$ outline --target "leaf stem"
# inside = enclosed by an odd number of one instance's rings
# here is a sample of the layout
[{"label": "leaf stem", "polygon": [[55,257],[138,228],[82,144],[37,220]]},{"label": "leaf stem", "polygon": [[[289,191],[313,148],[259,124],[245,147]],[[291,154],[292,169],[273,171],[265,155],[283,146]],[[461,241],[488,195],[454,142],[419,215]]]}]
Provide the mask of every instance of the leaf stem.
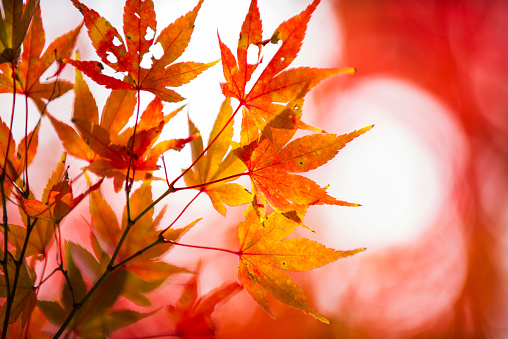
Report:
[{"label": "leaf stem", "polygon": [[237,255],[240,255],[241,253],[237,251],[234,251],[226,249],[213,247],[205,246],[194,245],[184,244],[169,240],[165,240],[166,243],[171,243],[171,244],[180,246],[185,247],[201,249],[211,250],[224,252]]},{"label": "leaf stem", "polygon": [[[140,89],[138,89],[137,92],[137,110],[136,115],[135,124],[131,140],[130,154],[129,161],[126,178],[126,186],[125,188],[128,194],[129,190],[130,191],[132,184],[134,181],[135,169],[133,169],[133,177],[132,181],[129,180],[131,167],[132,167],[132,161],[134,154],[134,146],[136,133],[139,120],[140,106]],[[128,204],[127,206],[127,211],[128,219],[130,219],[130,211],[129,206]],[[127,205],[128,201],[127,199]]]},{"label": "leaf stem", "polygon": [[30,189],[29,191],[28,169],[28,150],[29,144],[27,139],[28,133],[28,96],[25,95],[25,139],[24,137],[25,143],[25,153],[24,157],[25,176],[25,193],[26,191],[29,196]]},{"label": "leaf stem", "polygon": [[140,250],[131,256],[119,263],[114,266],[114,262],[122,244],[123,244],[128,232],[135,222],[129,221],[125,230],[105,271],[79,303],[74,303],[73,308],[60,328],[53,338],[59,338],[71,321],[79,309],[81,309],[86,302],[92,295],[106,278],[115,270],[131,260],[142,254],[149,249],[157,245],[165,242],[164,238],[159,237],[157,241]]},{"label": "leaf stem", "polygon": [[220,182],[229,180],[246,175],[249,175],[249,172],[243,172],[245,173],[241,173],[233,175],[219,179],[214,180],[206,183],[190,186],[184,187],[179,187],[174,189],[174,191],[180,191],[190,189],[197,189],[195,188],[205,187],[212,184]]},{"label": "leaf stem", "polygon": [[165,241],[163,238],[159,237],[156,241],[142,249],[138,251],[134,254],[117,264],[112,266],[111,269],[114,270],[121,266],[122,266],[133,259],[141,255],[145,252],[151,248],[156,246],[156,245],[164,243]]},{"label": "leaf stem", "polygon": [[175,183],[180,179],[198,162],[205,154],[208,150],[215,142],[220,136],[226,128],[233,120],[235,116],[239,110],[242,106],[241,102],[239,105],[225,124],[222,128],[212,140],[210,141],[208,145],[201,153],[192,163],[188,168],[181,173],[178,177],[174,179],[170,186],[174,186]]},{"label": "leaf stem", "polygon": [[111,271],[107,269],[95,283],[82,300],[78,303],[74,304],[72,309],[71,311],[64,322],[61,326],[58,331],[54,336],[53,339],[59,338],[71,321],[78,310],[82,307],[95,291],[111,272]]},{"label": "leaf stem", "polygon": [[179,219],[187,209],[197,198],[203,191],[204,190],[200,190],[196,195],[195,197],[191,199],[188,204],[184,207],[180,213],[174,220],[171,224],[159,233],[159,237],[162,237],[162,234],[172,227]]},{"label": "leaf stem", "polygon": [[[7,256],[11,256],[15,266],[15,271],[13,285],[9,295],[8,295],[6,308],[5,311],[6,312],[4,322],[4,326],[2,334],[2,338],[5,338],[7,334],[7,327],[9,323],[9,319],[12,308],[19,279],[21,268],[25,260],[25,254],[28,247],[29,238],[34,226],[37,219],[31,225],[29,216],[27,219],[27,230],[23,246],[21,251],[19,260],[16,260],[9,251]],[[7,274],[8,268],[8,262],[6,263],[7,269],[3,272]]]},{"label": "leaf stem", "polygon": [[7,293],[7,304],[2,333],[2,339],[6,338],[10,314],[10,312],[14,299],[13,293],[11,293],[10,281],[8,271],[8,256],[10,253],[8,250],[8,220],[6,202],[6,194],[4,186],[7,168],[9,151],[12,137],[12,132],[15,109],[16,97],[16,61],[12,59],[11,63],[13,87],[12,94],[12,105],[9,132],[5,154],[5,157],[3,165],[3,171],[0,177],[0,183],[2,187],[2,204],[3,214],[4,236],[4,256],[2,260],[2,265],[4,269],[4,275],[6,283]]},{"label": "leaf stem", "polygon": [[168,195],[174,192],[176,190],[175,189],[172,184],[171,184],[169,188],[158,198],[154,201],[142,211],[139,214],[136,218],[132,220],[133,225],[135,223],[142,217],[151,209],[158,203]]},{"label": "leaf stem", "polygon": [[[206,152],[218,138],[229,124],[242,106],[241,103],[236,109],[228,120],[219,132],[198,157],[194,160],[192,164],[175,179],[169,185],[168,189],[158,198],[140,213],[137,217],[132,220],[133,223],[135,223],[145,214],[152,208],[168,195],[178,190],[188,189],[186,188],[181,188],[175,189],[174,184],[181,178],[202,158]],[[229,177],[217,180],[206,184],[208,184],[225,180],[231,178]],[[248,173],[242,173],[231,177],[246,175]],[[200,187],[206,185],[204,184],[202,185],[192,186],[194,187]]]},{"label": "leaf stem", "polygon": [[127,225],[119,241],[118,245],[117,245],[113,254],[107,267],[107,271],[112,271],[114,266],[114,263],[122,245],[126,238],[128,233],[132,227],[135,223],[133,221],[127,220]]}]

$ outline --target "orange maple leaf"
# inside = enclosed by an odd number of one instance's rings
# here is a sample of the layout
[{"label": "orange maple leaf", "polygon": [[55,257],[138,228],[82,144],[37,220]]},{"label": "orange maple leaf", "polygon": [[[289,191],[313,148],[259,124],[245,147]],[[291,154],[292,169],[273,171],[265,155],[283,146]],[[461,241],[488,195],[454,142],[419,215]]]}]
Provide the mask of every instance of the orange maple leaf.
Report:
[{"label": "orange maple leaf", "polygon": [[[41,55],[45,42],[45,32],[42,24],[40,6],[37,4],[32,22],[23,42],[23,51],[19,65],[16,69],[16,93],[23,94],[32,99],[41,114],[45,113],[45,107],[48,101],[64,94],[72,88],[72,84],[66,81],[58,79],[48,82],[41,83],[40,78],[56,60],[59,62],[63,59],[69,57],[75,44],[76,39],[81,28],[82,24],[77,27],[73,30],[55,39],[46,49],[42,55]],[[10,64],[2,64],[0,67],[0,93],[12,93],[13,83],[12,69]],[[62,72],[61,62],[57,73]]]},{"label": "orange maple leaf", "polygon": [[[20,207],[28,217],[33,218],[48,220],[56,222],[60,222],[83,198],[91,192],[99,188],[102,183],[103,179],[101,179],[95,184],[89,187],[89,189],[85,192],[76,197],[73,196],[72,187],[72,183],[66,178],[54,184],[42,201],[34,199],[26,199],[19,195],[16,196]],[[62,157],[62,162],[65,162],[65,153]]]},{"label": "orange maple leaf", "polygon": [[[216,210],[223,215],[227,212],[224,205],[233,206],[244,204],[253,200],[251,195],[242,185],[228,182],[235,179],[239,176],[238,175],[245,172],[246,166],[230,151],[231,140],[233,136],[233,124],[226,124],[232,113],[232,109],[230,103],[230,99],[226,98],[222,105],[210,135],[208,143],[209,147],[205,155],[195,164],[193,168],[185,173],[184,178],[185,182],[188,187],[196,186],[195,188],[207,194]],[[191,142],[193,161],[203,152],[203,141],[200,135]],[[189,118],[189,131],[191,135],[199,135],[199,131]],[[226,126],[220,135],[218,134],[223,126]],[[210,143],[215,140],[213,144]]]},{"label": "orange maple leaf", "polygon": [[[271,133],[273,137],[273,142],[263,135],[259,138],[244,138],[248,140],[253,139],[250,143],[239,147],[234,150],[234,154],[247,165],[257,205],[264,210],[266,200],[275,210],[282,212],[299,211],[310,205],[332,204],[332,205],[355,206],[359,205],[338,200],[328,195],[325,190],[308,178],[290,173],[299,173],[318,168],[330,160],[350,141],[369,130],[373,127],[368,126],[358,130],[344,135],[326,134],[316,134],[302,137],[288,143],[294,134],[294,130],[273,129]],[[245,134],[252,133],[246,130]],[[249,128],[244,127],[244,131]]]},{"label": "orange maple leaf", "polygon": [[[17,280],[17,292],[14,297],[13,305],[10,316],[10,320],[13,324],[20,317],[22,325],[24,327],[28,321],[37,301],[37,295],[34,287],[35,279],[35,274],[32,268],[27,265],[27,260],[22,257],[19,268],[17,270],[18,264],[16,259],[9,251],[6,258],[4,252],[1,252],[0,256],[1,260],[6,260],[6,265],[0,265],[0,269],[4,274],[0,276],[0,297],[5,298],[7,289],[6,278],[8,275],[10,287],[14,285],[14,281]],[[6,267],[7,272],[3,271]]]},{"label": "orange maple leaf", "polygon": [[302,291],[290,277],[281,270],[298,271],[305,271],[323,266],[338,259],[353,255],[366,249],[363,248],[347,251],[339,251],[328,248],[312,240],[301,238],[283,239],[289,236],[299,225],[281,214],[276,212],[271,213],[263,222],[250,205],[245,213],[246,219],[238,225],[238,234],[240,247],[239,252],[240,261],[238,272],[239,281],[252,298],[268,313],[273,316],[269,308],[267,296],[270,294],[282,302],[313,316],[323,322],[330,323],[327,319],[309,306]]},{"label": "orange maple leaf", "polygon": [[[20,142],[17,146],[6,124],[0,119],[0,175],[3,175],[4,171],[7,179],[4,182],[4,191],[7,197],[11,194],[11,190],[15,184],[20,188],[23,183],[18,181],[20,181],[20,177],[26,167],[30,165],[36,153],[38,145],[39,125],[25,137]],[[7,149],[7,145],[10,144],[8,151]]]},{"label": "orange maple leaf", "polygon": [[21,49],[21,45],[27,33],[35,11],[39,4],[39,0],[28,0],[24,5],[23,0],[2,0],[2,14],[0,17],[0,63],[14,62],[18,59]]},{"label": "orange maple leaf", "polygon": [[267,41],[262,41],[262,25],[256,0],[252,0],[248,13],[242,26],[237,51],[237,61],[228,47],[219,39],[224,76],[227,82],[220,85],[223,93],[226,97],[234,97],[240,101],[240,105],[245,107],[259,130],[269,136],[269,129],[264,128],[268,125],[274,127],[292,129],[297,128],[321,131],[300,121],[299,116],[285,112],[288,107],[277,103],[285,104],[297,100],[303,100],[306,94],[321,81],[333,75],[355,72],[353,68],[327,69],[310,68],[304,67],[284,71],[292,62],[300,51],[309,19],[321,0],[316,0],[301,13],[284,22],[275,30],[270,41],[275,44],[282,40],[282,44],[254,84],[248,93],[246,87],[253,73],[261,63],[260,58],[256,64],[247,64],[247,51],[250,45],[257,46],[260,50]]},{"label": "orange maple leaf", "polygon": [[[46,252],[48,247],[54,239],[55,226],[53,220],[38,219],[36,227],[32,227],[26,249],[25,256],[40,255],[44,255]],[[19,208],[24,226],[25,227],[12,224],[9,225],[9,237],[8,241],[20,251],[21,251],[24,245],[27,233],[27,229],[31,227],[28,221],[27,216],[22,208]],[[64,153],[47,182],[43,192],[41,202],[48,202],[50,195],[54,190],[55,185],[61,182],[65,175],[66,169],[66,154]],[[34,196],[30,193],[31,197]]]},{"label": "orange maple leaf", "polygon": [[[105,254],[109,256],[113,253],[123,233],[128,226],[127,215],[127,207],[124,208],[122,220],[120,224],[113,210],[99,192],[92,192],[90,200],[91,227],[95,236],[103,246],[95,248],[96,256],[100,257]],[[123,267],[144,281],[151,282],[161,282],[172,274],[186,272],[186,270],[164,262],[157,259],[175,245],[168,242],[161,242],[156,246],[124,264]],[[155,217],[153,207],[135,223],[136,232],[128,233],[116,259],[118,263],[132,256],[142,249],[158,241],[162,233],[157,229],[165,213],[165,207]],[[139,189],[134,191],[130,199],[130,210],[132,214],[137,215],[152,203],[151,180],[145,180]],[[178,229],[167,229],[162,235],[165,240],[176,241],[196,224],[200,218],[185,227]]]},{"label": "orange maple leaf", "polygon": [[[186,49],[193,31],[195,19],[203,1],[201,0],[192,11],[181,17],[161,31],[154,44],[154,38],[147,39],[148,28],[156,34],[156,18],[152,0],[127,0],[124,9],[124,29],[125,41],[115,28],[103,17],[77,0],[72,0],[73,4],[80,10],[84,17],[85,22],[91,41],[103,63],[107,65],[117,72],[126,73],[125,79],[121,80],[102,74],[103,64],[93,61],[65,60],[82,71],[96,82],[112,89],[143,90],[151,92],[161,99],[168,102],[176,102],[184,100],[179,94],[166,87],[177,87],[189,82],[202,72],[217,63],[218,61],[205,64],[192,62],[173,63]],[[148,69],[140,65],[145,54],[149,52],[150,46],[160,43],[164,53],[160,59],[151,58],[152,66]]]},{"label": "orange maple leaf", "polygon": [[[53,125],[67,152],[75,157],[89,162],[88,169],[98,175],[111,177],[115,178],[115,189],[119,191],[125,179],[130,160],[131,164],[131,179],[140,180],[144,179],[148,172],[158,169],[157,162],[160,156],[165,152],[172,149],[181,150],[185,144],[193,140],[194,136],[186,138],[166,140],[154,145],[166,123],[180,111],[182,107],[164,116],[162,101],[157,97],[149,104],[141,116],[137,127],[135,136],[133,138],[134,128],[127,128],[121,133],[133,114],[136,101],[135,92],[126,90],[113,90],[105,103],[99,123],[99,115],[97,106],[91,93],[79,70],[77,68],[74,91],[76,98],[74,103],[73,122],[77,130],[48,114]],[[134,144],[131,149],[131,142],[134,138]]]},{"label": "orange maple leaf", "polygon": [[181,338],[213,337],[215,334],[215,326],[212,318],[212,314],[217,304],[224,302],[233,295],[241,290],[241,286],[237,283],[226,284],[210,292],[206,295],[198,298],[197,283],[198,271],[186,284],[178,301],[175,306],[169,305],[166,310],[169,317],[176,327],[176,334]]}]

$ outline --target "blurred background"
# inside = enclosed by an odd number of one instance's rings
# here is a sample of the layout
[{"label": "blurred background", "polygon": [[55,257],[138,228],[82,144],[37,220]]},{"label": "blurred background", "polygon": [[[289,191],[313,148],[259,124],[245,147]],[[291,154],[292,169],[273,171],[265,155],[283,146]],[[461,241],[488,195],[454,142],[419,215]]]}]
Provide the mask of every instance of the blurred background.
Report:
[{"label": "blurred background", "polygon": [[[317,270],[291,275],[305,291],[312,306],[332,321],[332,325],[325,325],[311,317],[275,302],[273,306],[277,321],[272,319],[242,291],[216,309],[214,317],[221,338],[507,338],[508,331],[508,2],[504,0],[323,0],[310,22],[307,37],[295,66],[334,67],[356,67],[357,74],[327,80],[309,94],[304,111],[303,121],[339,135],[374,123],[374,128],[351,143],[330,163],[308,175],[322,185],[330,184],[329,193],[339,199],[363,204],[357,208],[318,206],[311,209],[305,221],[317,232],[298,231],[297,236],[313,238],[329,247],[344,250],[367,246],[367,251]],[[206,0],[198,16],[195,32],[183,59],[207,63],[220,57],[217,35],[231,48],[236,48],[238,34],[249,5],[247,0]],[[243,208],[231,208],[226,219],[213,210],[207,197],[201,196],[180,221],[182,226],[199,216],[207,217],[181,241],[185,243],[237,249],[235,225],[242,219]],[[187,113],[207,138],[223,98],[218,83],[223,78],[221,66],[215,66],[192,83],[176,90],[188,99]],[[236,280],[237,258],[227,254],[179,248],[171,252],[167,261],[194,268],[200,259],[202,265],[199,282],[200,293],[205,294],[222,284]],[[74,27],[82,18],[68,0],[41,0],[47,42]],[[265,38],[269,38],[278,24],[303,10],[311,0],[259,0]],[[155,0],[158,31],[195,6],[196,1]],[[118,339],[140,334],[148,336],[163,332],[168,326],[167,317],[156,317],[119,332]],[[122,28],[121,0],[105,1],[82,1],[96,10],[118,28]],[[165,201],[169,205],[166,221],[170,222],[196,193],[184,192]],[[51,104],[50,111],[62,120],[70,117],[73,97],[69,94]],[[183,277],[155,294],[153,300],[175,300],[187,279]],[[190,152],[184,151],[165,158],[172,166],[168,174],[173,176],[190,163]],[[170,138],[187,136],[186,113],[176,117],[165,131]],[[83,60],[97,59],[83,29],[78,45]],[[109,91],[89,83],[101,111]],[[54,167],[47,158],[38,158],[41,178],[47,178]],[[62,147],[48,137],[38,147]],[[112,205],[121,213],[123,194]],[[48,120],[42,125],[48,136],[53,133]],[[154,187],[154,196],[163,192],[165,187]],[[265,61],[275,51],[266,48]],[[143,94],[144,107],[152,99]],[[166,113],[179,106],[167,104]]]}]

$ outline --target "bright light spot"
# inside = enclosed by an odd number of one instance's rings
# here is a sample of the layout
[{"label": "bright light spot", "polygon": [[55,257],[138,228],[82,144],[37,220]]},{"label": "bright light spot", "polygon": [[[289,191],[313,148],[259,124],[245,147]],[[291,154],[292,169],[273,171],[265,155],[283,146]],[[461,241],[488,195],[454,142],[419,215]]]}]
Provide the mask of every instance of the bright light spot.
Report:
[{"label": "bright light spot", "polygon": [[344,133],[375,123],[374,129],[354,140],[342,150],[335,161],[325,167],[326,179],[320,180],[320,184],[330,184],[329,194],[341,200],[359,203],[364,206],[355,208],[326,208],[324,212],[330,221],[340,220],[341,227],[327,227],[323,229],[327,236],[343,243],[348,242],[367,247],[377,247],[403,243],[415,238],[427,228],[446,205],[450,194],[454,170],[464,152],[456,126],[448,117],[446,108],[422,91],[399,82],[379,79],[366,82],[347,93],[341,93],[341,97],[348,97],[347,105],[331,105],[337,109],[329,113],[326,118],[328,131]]}]

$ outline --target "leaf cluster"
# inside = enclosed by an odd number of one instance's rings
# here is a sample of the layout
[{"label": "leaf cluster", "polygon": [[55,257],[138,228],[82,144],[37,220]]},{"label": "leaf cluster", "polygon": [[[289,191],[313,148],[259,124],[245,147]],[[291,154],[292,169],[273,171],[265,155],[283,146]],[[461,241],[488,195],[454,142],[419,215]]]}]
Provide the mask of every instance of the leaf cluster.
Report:
[{"label": "leaf cluster", "polygon": [[[347,143],[369,130],[370,126],[342,135],[327,133],[302,121],[304,100],[310,90],[329,77],[355,72],[352,68],[324,69],[306,67],[288,68],[300,51],[309,21],[320,1],[315,0],[302,12],[279,25],[270,37],[264,39],[261,18],[256,0],[252,0],[240,31],[236,54],[218,37],[224,80],[220,85],[224,98],[206,145],[196,124],[188,118],[189,132],[187,138],[161,139],[163,129],[185,105],[165,114],[164,104],[185,100],[174,89],[186,84],[219,62],[177,62],[190,42],[202,0],[190,11],[158,32],[153,0],[127,0],[123,9],[123,35],[104,17],[78,0],[70,0],[83,16],[83,23],[50,43],[43,52],[46,43],[39,1],[2,0],[3,15],[0,19],[0,92],[12,94],[11,123],[0,120],[0,182],[3,218],[0,288],[2,337],[58,337],[66,332],[84,338],[99,338],[158,313],[149,295],[176,275],[192,274],[177,302],[164,307],[175,329],[171,335],[186,337],[215,334],[212,313],[218,304],[243,289],[270,315],[273,297],[328,324],[327,318],[310,307],[302,291],[285,271],[311,270],[365,250],[336,251],[309,239],[290,237],[298,227],[310,228],[302,222],[309,207],[315,205],[359,206],[331,197],[325,188],[301,174],[322,166],[335,157]],[[238,249],[234,250],[181,243],[180,238],[202,218],[180,228],[175,226],[191,204],[203,193],[207,195],[216,211],[225,217],[229,206],[245,206],[245,219],[237,225]],[[163,257],[176,246],[221,251],[239,257],[238,281],[227,284],[199,298],[197,288],[199,271],[167,263]],[[30,189],[29,179],[33,157],[45,151],[38,149],[39,130],[42,120],[49,120],[64,150],[41,195]],[[20,95],[32,99],[38,111],[39,123],[16,145],[13,135],[16,99]],[[62,236],[61,227],[74,227],[67,216],[83,203],[88,203],[89,217],[84,216],[81,223],[89,232],[89,237],[78,244]],[[169,225],[164,220],[167,204],[155,213],[156,205],[165,203],[167,197],[184,190],[196,190],[196,195]],[[164,156],[190,147],[192,160],[172,181],[168,177]],[[49,103],[68,92],[74,96],[71,121],[63,121],[47,109]],[[100,60],[82,61],[74,50],[78,35],[83,26]],[[109,185],[126,196],[120,221],[101,186]],[[111,90],[101,114],[84,75],[92,81]],[[58,281],[57,275],[63,283],[58,289],[57,299],[43,299],[39,292],[42,286]],[[61,71],[68,64],[75,68],[74,82],[60,79]],[[272,43],[278,48],[273,58],[265,63],[262,54]],[[247,63],[247,53],[252,47],[258,50],[258,58],[254,64]],[[83,164],[76,179],[69,178],[69,165]],[[152,186],[167,185],[166,191],[157,198],[152,195]],[[234,141],[233,122],[241,118],[240,138]],[[141,113],[141,102],[145,91],[154,97]],[[150,48],[155,45],[162,46],[163,54],[159,59],[151,55]],[[53,64],[57,72],[40,82]],[[14,209],[22,222],[9,222]],[[307,136],[295,138],[297,130],[307,130]],[[250,186],[236,180],[244,176],[250,178]],[[46,332],[50,323],[59,329],[55,333]],[[136,310],[125,307],[125,299],[137,306]],[[75,194],[75,182],[80,182],[80,194]],[[142,62],[148,58],[152,61],[149,68]],[[26,104],[25,124],[30,110]]]}]

